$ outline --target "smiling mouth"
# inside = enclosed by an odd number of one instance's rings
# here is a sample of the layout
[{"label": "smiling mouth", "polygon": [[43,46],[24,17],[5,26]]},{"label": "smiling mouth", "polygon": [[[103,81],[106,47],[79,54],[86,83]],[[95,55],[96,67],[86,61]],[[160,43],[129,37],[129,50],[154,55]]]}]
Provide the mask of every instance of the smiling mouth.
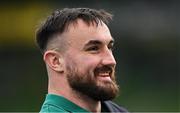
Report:
[{"label": "smiling mouth", "polygon": [[105,73],[99,73],[96,77],[98,80],[103,81],[112,81],[110,74],[111,73],[107,73],[103,72]]},{"label": "smiling mouth", "polygon": [[112,71],[113,70],[109,67],[101,67],[103,68],[99,68],[95,70],[95,75],[96,77],[106,79],[104,78],[108,79],[111,79]]},{"label": "smiling mouth", "polygon": [[98,76],[103,77],[110,77],[110,71],[106,72],[100,72],[96,75]]}]

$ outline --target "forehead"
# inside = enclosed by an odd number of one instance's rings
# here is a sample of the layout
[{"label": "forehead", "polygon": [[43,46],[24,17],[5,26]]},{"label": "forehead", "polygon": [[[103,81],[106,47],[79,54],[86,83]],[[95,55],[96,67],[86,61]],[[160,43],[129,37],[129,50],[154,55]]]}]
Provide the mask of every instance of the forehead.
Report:
[{"label": "forehead", "polygon": [[79,46],[84,44],[92,40],[97,40],[103,43],[108,43],[112,40],[113,40],[109,30],[106,24],[99,22],[99,24],[97,25],[94,23],[93,25],[92,23],[88,25],[89,24],[87,24],[82,20],[80,19],[76,21],[78,22],[74,24],[70,24],[66,33],[67,40],[69,43],[70,44],[74,46]]}]

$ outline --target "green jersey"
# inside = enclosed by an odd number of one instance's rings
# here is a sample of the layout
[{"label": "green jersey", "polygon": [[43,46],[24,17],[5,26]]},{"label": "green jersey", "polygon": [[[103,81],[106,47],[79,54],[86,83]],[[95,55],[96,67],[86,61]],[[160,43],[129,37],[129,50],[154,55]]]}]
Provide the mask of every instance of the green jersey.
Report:
[{"label": "green jersey", "polygon": [[[45,101],[42,106],[41,109],[40,113],[69,113],[90,113],[90,112],[86,110],[83,108],[82,108],[69,100],[61,96],[60,96],[53,94],[47,94],[46,97]],[[128,111],[122,107],[116,104],[111,101],[102,101],[101,104],[101,112],[107,112],[116,113],[114,112],[123,113],[128,113]]]},{"label": "green jersey", "polygon": [[52,94],[48,94],[46,97],[45,102],[44,102],[42,107],[40,113],[57,112],[67,113],[80,112],[84,112],[89,113],[88,111],[84,109],[72,102],[61,96],[56,95]]}]

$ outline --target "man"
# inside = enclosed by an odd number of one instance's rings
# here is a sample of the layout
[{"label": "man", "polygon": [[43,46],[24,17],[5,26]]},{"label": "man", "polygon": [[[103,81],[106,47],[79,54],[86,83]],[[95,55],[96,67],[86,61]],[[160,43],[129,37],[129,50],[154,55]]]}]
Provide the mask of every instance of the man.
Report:
[{"label": "man", "polygon": [[48,75],[48,93],[45,100],[40,112],[127,112],[125,109],[117,105],[111,101],[108,101],[116,97],[118,90],[118,86],[115,80],[115,70],[116,62],[113,56],[112,51],[114,41],[107,26],[108,21],[112,19],[112,15],[102,10],[97,10],[86,8],[64,8],[66,9],[56,11],[50,16],[46,20],[37,31],[36,38],[37,43],[43,55],[44,60],[46,64]]}]

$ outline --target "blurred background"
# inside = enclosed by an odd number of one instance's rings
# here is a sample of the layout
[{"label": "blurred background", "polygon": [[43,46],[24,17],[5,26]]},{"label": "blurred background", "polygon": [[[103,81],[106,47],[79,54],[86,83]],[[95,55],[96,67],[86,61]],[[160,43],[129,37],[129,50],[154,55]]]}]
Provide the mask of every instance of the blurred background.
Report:
[{"label": "blurred background", "polygon": [[109,25],[112,35],[116,39],[115,46],[114,55],[118,63],[116,69],[118,82],[121,87],[121,91],[118,97],[114,101],[128,109],[131,112],[141,112],[139,111],[148,112],[175,112],[180,111],[180,90],[179,65],[180,61],[179,56],[180,50],[179,46],[180,36],[180,0],[139,0],[135,1],[131,0],[56,0],[44,0],[28,1],[18,0],[8,1],[2,0],[0,3],[0,77],[0,111],[30,111],[28,112],[39,111],[42,104],[47,93],[47,78],[46,69],[40,53],[35,44],[35,31],[40,21],[47,17],[53,10],[68,7],[86,7],[100,9],[104,9],[114,14],[114,20]]}]

